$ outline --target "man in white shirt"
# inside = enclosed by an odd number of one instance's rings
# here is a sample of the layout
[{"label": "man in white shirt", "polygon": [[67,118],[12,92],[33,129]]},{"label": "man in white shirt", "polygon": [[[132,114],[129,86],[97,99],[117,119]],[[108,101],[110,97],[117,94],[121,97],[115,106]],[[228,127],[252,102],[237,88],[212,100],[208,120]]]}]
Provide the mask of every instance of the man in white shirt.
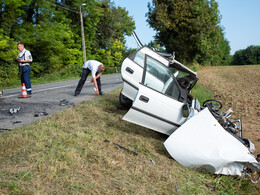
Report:
[{"label": "man in white shirt", "polygon": [[103,93],[101,90],[101,82],[100,77],[103,72],[105,69],[104,65],[100,62],[95,60],[89,60],[85,62],[82,67],[82,72],[81,77],[79,81],[74,95],[77,96],[79,95],[89,74],[91,71],[92,77],[91,82],[93,82],[97,95],[103,95]]},{"label": "man in white shirt", "polygon": [[31,84],[30,77],[30,73],[31,69],[30,64],[32,61],[32,56],[30,52],[24,48],[24,44],[22,43],[18,43],[17,46],[19,51],[20,51],[17,58],[16,58],[19,63],[19,71],[21,79],[21,84],[25,83],[26,91],[27,89],[27,94],[30,95],[32,94]]}]

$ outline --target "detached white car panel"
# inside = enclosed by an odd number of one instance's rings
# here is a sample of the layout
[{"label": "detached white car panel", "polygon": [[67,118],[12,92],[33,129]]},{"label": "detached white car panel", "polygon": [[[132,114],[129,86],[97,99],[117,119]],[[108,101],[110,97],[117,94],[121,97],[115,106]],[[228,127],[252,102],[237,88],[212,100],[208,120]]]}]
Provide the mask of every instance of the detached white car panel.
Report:
[{"label": "detached white car panel", "polygon": [[122,119],[139,125],[140,125],[159,132],[164,134],[169,135],[186,121],[186,118],[182,117],[182,109],[183,103],[173,99],[150,88],[141,84],[140,83],[138,93],[131,108]]},{"label": "detached white car panel", "polygon": [[186,167],[198,170],[205,170],[212,173],[230,175],[237,175],[241,176],[245,163],[253,164],[257,163],[256,159],[250,153],[247,147],[246,147],[233,136],[224,129],[222,127],[212,115],[207,108],[205,108],[190,119],[170,135],[168,139],[164,143],[167,150],[172,157],[181,164]]}]

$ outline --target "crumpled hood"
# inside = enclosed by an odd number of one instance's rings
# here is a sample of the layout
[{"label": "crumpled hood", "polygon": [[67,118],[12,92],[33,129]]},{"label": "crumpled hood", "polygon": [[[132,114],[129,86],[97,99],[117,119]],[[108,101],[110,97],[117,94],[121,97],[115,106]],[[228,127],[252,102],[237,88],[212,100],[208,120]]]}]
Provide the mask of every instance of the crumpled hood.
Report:
[{"label": "crumpled hood", "polygon": [[170,155],[179,163],[186,167],[198,170],[205,170],[211,173],[218,174],[233,175],[237,175],[241,176],[244,166],[248,164],[260,173],[260,167],[255,158],[244,145],[222,127],[212,115],[206,107],[205,109],[196,114],[170,135],[164,143],[165,146]]}]

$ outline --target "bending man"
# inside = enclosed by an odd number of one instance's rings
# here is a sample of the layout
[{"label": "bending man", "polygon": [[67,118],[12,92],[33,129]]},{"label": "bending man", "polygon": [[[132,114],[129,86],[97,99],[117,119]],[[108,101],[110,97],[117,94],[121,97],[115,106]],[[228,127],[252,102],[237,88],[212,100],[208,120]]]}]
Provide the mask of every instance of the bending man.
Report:
[{"label": "bending man", "polygon": [[93,82],[96,90],[96,93],[100,95],[103,95],[103,93],[101,90],[101,82],[100,77],[103,72],[105,69],[104,65],[100,62],[95,60],[89,60],[84,63],[82,67],[82,72],[81,77],[79,81],[74,95],[77,96],[79,95],[82,89],[89,74],[91,71],[92,77],[91,82]]}]

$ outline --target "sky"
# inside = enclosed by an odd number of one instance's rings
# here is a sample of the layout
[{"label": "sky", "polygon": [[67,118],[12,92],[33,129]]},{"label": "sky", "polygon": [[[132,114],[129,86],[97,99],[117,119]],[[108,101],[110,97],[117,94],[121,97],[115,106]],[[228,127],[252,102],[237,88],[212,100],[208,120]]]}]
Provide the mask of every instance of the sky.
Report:
[{"label": "sky", "polygon": [[[221,21],[221,25],[224,29],[225,37],[229,44],[231,48],[231,55],[233,55],[237,50],[244,49],[251,45],[256,45],[260,46],[260,0],[216,0],[217,3],[218,1],[220,14],[222,17]],[[118,6],[125,7],[128,12],[130,17],[131,15],[135,21],[136,29],[135,31],[141,42],[145,45],[149,43],[153,38],[156,33],[149,25],[146,21],[147,19],[144,14],[148,12],[147,4],[153,0],[114,0],[115,5]],[[128,47],[136,48],[137,45],[133,37],[127,37],[127,43],[126,43]]]}]

